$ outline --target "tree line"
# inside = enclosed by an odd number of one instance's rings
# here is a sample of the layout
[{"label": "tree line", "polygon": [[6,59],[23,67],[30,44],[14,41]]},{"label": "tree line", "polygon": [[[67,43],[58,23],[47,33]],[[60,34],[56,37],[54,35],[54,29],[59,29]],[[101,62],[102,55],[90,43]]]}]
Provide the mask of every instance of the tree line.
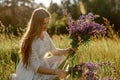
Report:
[{"label": "tree line", "polygon": [[[67,26],[67,18],[68,17],[64,16],[64,12],[66,11],[72,15],[73,19],[78,19],[80,15],[89,13],[90,12],[100,15],[101,17],[105,17],[109,19],[107,20],[110,20],[111,24],[115,24],[114,25],[113,29],[118,32],[120,31],[120,0],[61,0],[61,4],[59,6],[58,4],[53,2],[53,0],[51,0],[49,7],[45,7],[42,3],[37,4],[34,0],[1,0],[0,3],[0,34],[4,33],[7,34],[11,33],[17,36],[21,35],[25,30],[27,24],[32,13],[32,12],[35,8],[42,7],[46,8],[51,14],[51,18],[50,25],[48,31],[51,34],[64,34],[68,33],[66,28]],[[98,22],[103,23],[103,22],[102,18],[101,18],[97,20]]]}]

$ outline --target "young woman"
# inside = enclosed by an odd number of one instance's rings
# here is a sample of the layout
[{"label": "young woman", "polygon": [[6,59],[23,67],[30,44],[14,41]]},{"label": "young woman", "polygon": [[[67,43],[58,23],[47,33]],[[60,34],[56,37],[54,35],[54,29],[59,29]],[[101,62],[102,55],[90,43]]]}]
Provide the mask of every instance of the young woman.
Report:
[{"label": "young woman", "polygon": [[[11,76],[13,77],[11,78],[16,77],[16,80],[52,80],[56,77],[64,78],[66,77],[68,73],[67,72],[63,70],[59,70],[57,69],[58,67],[64,59],[64,57],[63,55],[70,52],[74,48],[60,49],[56,48],[51,39],[46,31],[47,30],[50,18],[50,16],[49,12],[42,8],[38,8],[33,11],[27,30],[22,39],[21,44],[20,50],[21,58],[21,59],[18,65],[16,70],[16,74]],[[50,55],[47,54],[50,53]]]}]

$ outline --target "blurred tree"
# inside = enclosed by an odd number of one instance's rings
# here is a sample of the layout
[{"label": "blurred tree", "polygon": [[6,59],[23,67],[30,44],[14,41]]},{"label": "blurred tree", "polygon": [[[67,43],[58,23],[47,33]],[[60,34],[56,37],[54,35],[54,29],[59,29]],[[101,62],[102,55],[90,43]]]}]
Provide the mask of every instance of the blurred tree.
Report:
[{"label": "blurred tree", "polygon": [[66,11],[71,14],[74,19],[77,19],[80,15],[81,14],[80,9],[79,2],[76,0],[63,0],[61,1],[61,5],[56,4],[58,3],[53,3],[53,1],[51,0],[51,1],[50,5],[48,9],[49,11],[52,15],[52,17],[49,30],[48,31],[49,33],[54,34],[54,33],[59,34],[64,34],[68,33],[67,29],[66,29],[68,25],[67,24],[67,18],[63,15],[64,13],[64,11]]},{"label": "blurred tree", "polygon": [[67,19],[63,14],[63,6],[61,5],[56,4],[58,3],[53,3],[53,1],[51,0],[50,6],[49,6],[48,10],[51,14],[51,18],[52,17],[50,22],[50,26],[48,30],[48,31],[51,35],[56,34],[60,35],[58,34],[64,34],[68,33],[66,28],[67,26]]},{"label": "blurred tree", "polygon": [[67,17],[62,17],[61,19],[57,19],[58,14],[54,13],[50,16],[52,17],[50,21],[50,25],[49,26],[48,31],[51,36],[54,34],[59,34],[57,35],[61,34],[65,34],[68,33],[67,28],[66,30],[67,24]]},{"label": "blurred tree", "polygon": [[46,8],[43,3],[39,3],[38,6],[39,7],[41,7]]},{"label": "blurred tree", "polygon": [[100,16],[108,18],[109,21],[110,19],[111,24],[114,24],[114,28],[117,32],[118,31],[120,30],[120,0],[80,0],[78,1],[82,1],[85,6],[85,7],[87,11],[87,13],[90,12],[92,12],[96,14],[99,14]]},{"label": "blurred tree", "polygon": [[61,5],[60,7],[57,3],[53,3],[53,1],[51,0],[50,6],[49,6],[48,10],[51,14],[55,13],[59,16],[55,17],[58,19],[62,18],[63,14],[63,9],[62,11]]},{"label": "blurred tree", "polygon": [[19,27],[24,28],[25,28],[25,27],[27,23],[34,8],[33,4],[36,4],[32,1],[34,0],[2,0],[0,3],[2,4],[0,8],[0,13],[1,11],[0,16],[0,21],[4,24],[6,29],[8,29],[6,28],[10,26],[14,28],[12,28],[13,34],[18,35],[17,29],[18,31]]},{"label": "blurred tree", "polygon": [[79,1],[77,0],[63,0],[61,3],[63,7],[64,11],[65,10],[72,15],[73,19],[76,19],[74,20],[78,19],[78,18],[80,15],[81,14],[80,9]]}]

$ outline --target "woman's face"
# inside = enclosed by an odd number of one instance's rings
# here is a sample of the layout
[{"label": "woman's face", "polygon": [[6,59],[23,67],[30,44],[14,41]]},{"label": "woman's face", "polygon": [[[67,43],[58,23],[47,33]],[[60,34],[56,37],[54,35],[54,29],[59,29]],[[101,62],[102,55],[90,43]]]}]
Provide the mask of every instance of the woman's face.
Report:
[{"label": "woman's face", "polygon": [[47,30],[49,23],[49,19],[51,18],[48,17],[44,19],[43,24],[42,31],[43,31]]}]

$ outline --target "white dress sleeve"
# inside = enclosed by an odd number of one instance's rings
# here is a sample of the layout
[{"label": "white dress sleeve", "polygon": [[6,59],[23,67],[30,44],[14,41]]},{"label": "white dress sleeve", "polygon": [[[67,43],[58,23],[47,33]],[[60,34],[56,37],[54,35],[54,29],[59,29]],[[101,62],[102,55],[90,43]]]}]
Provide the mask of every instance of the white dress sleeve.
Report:
[{"label": "white dress sleeve", "polygon": [[50,51],[55,50],[58,52],[62,52],[67,49],[63,49],[57,48],[56,47],[50,37],[48,33],[46,31],[46,35],[49,42],[50,47]]},{"label": "white dress sleeve", "polygon": [[50,48],[50,50],[57,50],[56,46],[55,45],[51,39],[48,33],[46,31],[46,35],[49,42]]},{"label": "white dress sleeve", "polygon": [[37,40],[34,40],[32,43],[32,48],[31,55],[29,59],[30,63],[29,61],[31,67],[33,68],[36,73],[40,65],[38,54],[37,50],[38,52],[38,48],[37,45],[38,47]]}]

